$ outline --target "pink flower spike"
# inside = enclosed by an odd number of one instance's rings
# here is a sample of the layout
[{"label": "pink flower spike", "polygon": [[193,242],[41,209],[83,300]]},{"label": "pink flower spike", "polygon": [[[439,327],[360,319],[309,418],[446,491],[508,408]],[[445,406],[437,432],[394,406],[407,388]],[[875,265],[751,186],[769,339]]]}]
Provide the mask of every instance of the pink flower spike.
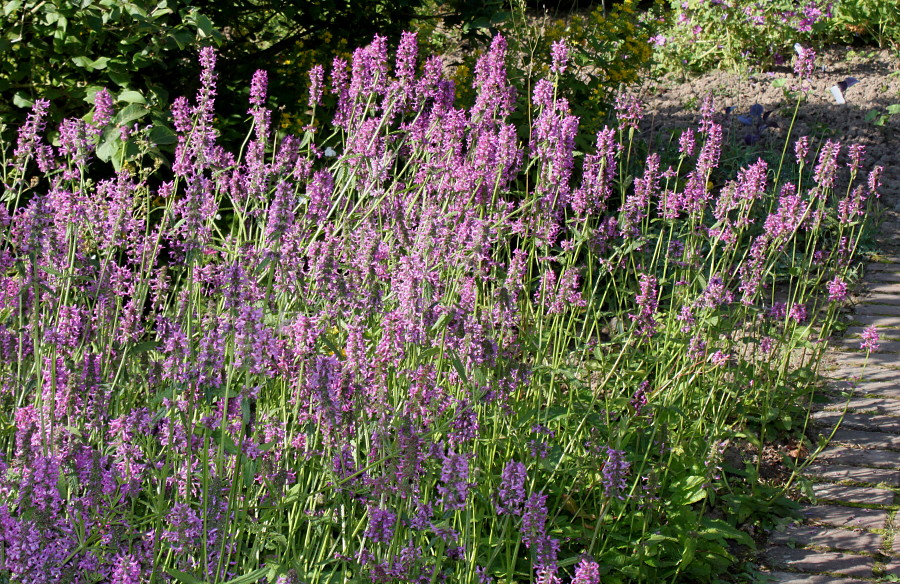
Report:
[{"label": "pink flower spike", "polygon": [[879,348],[879,334],[874,324],[869,326],[870,327],[865,328],[861,335],[862,339],[860,346],[860,350],[863,350],[867,352],[877,352]]}]

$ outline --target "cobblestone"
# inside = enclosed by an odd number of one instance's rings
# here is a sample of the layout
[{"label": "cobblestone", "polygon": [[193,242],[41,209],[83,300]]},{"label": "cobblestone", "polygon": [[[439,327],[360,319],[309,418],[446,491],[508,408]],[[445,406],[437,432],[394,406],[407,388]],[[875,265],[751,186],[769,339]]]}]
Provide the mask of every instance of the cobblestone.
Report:
[{"label": "cobblestone", "polygon": [[[900,327],[896,326],[886,326],[878,327],[876,324],[876,329],[881,339],[897,339],[900,335]],[[850,326],[844,332],[844,337],[847,339],[851,339],[858,340],[867,327],[868,326]]]},{"label": "cobblestone", "polygon": [[845,482],[875,484],[884,484],[896,487],[900,486],[900,471],[890,469],[872,468],[815,462],[804,470],[807,475],[835,482]]},{"label": "cobblestone", "polygon": [[[787,584],[859,584],[879,576],[900,576],[900,516],[893,523],[890,518],[895,501],[900,502],[894,491],[877,485],[900,488],[900,258],[891,258],[892,264],[870,264],[867,274],[867,284],[843,337],[830,343],[829,356],[822,369],[830,402],[817,405],[811,419],[820,436],[831,437],[831,443],[802,471],[813,483],[814,504],[802,508],[803,522],[790,525],[770,535],[770,546],[763,554],[763,564],[772,571],[768,576],[771,582]],[[863,331],[872,325],[879,329],[879,352],[868,354],[859,350]]]},{"label": "cobblestone", "polygon": [[837,423],[841,421],[841,428],[846,429],[883,432],[888,433],[900,434],[900,419],[894,417],[855,413],[851,412],[844,414],[842,420],[842,411],[818,411],[811,416],[816,424],[825,428],[823,434],[829,435],[831,430]]},{"label": "cobblestone", "polygon": [[813,484],[813,492],[817,499],[827,501],[835,501],[873,506],[887,506],[893,504],[894,494],[892,490],[870,487],[851,486],[826,483]]},{"label": "cobblestone", "polygon": [[848,578],[838,578],[828,575],[785,572],[773,572],[766,574],[770,584],[870,584],[868,581]]},{"label": "cobblestone", "polygon": [[855,308],[856,314],[864,316],[876,315],[881,316],[900,316],[900,306],[893,304],[860,304]]},{"label": "cobblestone", "polygon": [[867,509],[834,505],[813,505],[802,508],[801,513],[808,522],[815,524],[853,528],[878,529],[884,529],[888,519],[887,511],[876,509]]},{"label": "cobblestone", "polygon": [[900,370],[881,366],[871,365],[864,369],[860,369],[856,367],[845,367],[826,368],[822,373],[827,377],[832,379],[847,380],[859,380],[861,381],[885,383],[892,382],[900,385]]},{"label": "cobblestone", "polygon": [[900,317],[894,316],[888,316],[870,315],[872,316],[855,315],[853,321],[859,324],[861,327],[865,327],[873,325],[877,328],[900,328]]},{"label": "cobblestone", "polygon": [[847,550],[868,553],[877,553],[882,545],[882,535],[866,531],[854,531],[836,528],[826,528],[809,525],[802,525],[798,526],[790,526],[783,531],[774,533],[770,541],[777,544],[826,547],[836,550]]},{"label": "cobblestone", "polygon": [[848,410],[874,412],[880,414],[886,414],[890,416],[900,416],[900,400],[886,398],[864,397],[859,397],[848,400],[836,401],[828,405],[826,409],[842,409],[846,406]]},{"label": "cobblestone", "polygon": [[830,552],[820,552],[813,550],[796,549],[785,547],[776,547],[768,549],[765,556],[771,566],[777,568],[786,568],[794,570],[809,572],[826,572],[866,578],[871,578],[873,574],[874,559],[869,556]]},{"label": "cobblestone", "polygon": [[[838,343],[834,344],[834,348],[853,352],[859,352],[863,357],[866,353],[860,350],[861,339],[857,338],[847,338],[842,340]],[[900,341],[892,340],[887,340],[881,339],[878,343],[878,354],[880,355],[900,352]]]},{"label": "cobblestone", "polygon": [[878,449],[857,449],[838,446],[831,446],[817,456],[816,461],[823,463],[885,469],[900,469],[900,457],[896,452]]},{"label": "cobblestone", "polygon": [[839,429],[834,435],[833,440],[838,443],[847,443],[862,447],[882,448],[895,450],[900,448],[900,435],[890,434],[882,432],[874,432],[859,430],[851,430]]}]

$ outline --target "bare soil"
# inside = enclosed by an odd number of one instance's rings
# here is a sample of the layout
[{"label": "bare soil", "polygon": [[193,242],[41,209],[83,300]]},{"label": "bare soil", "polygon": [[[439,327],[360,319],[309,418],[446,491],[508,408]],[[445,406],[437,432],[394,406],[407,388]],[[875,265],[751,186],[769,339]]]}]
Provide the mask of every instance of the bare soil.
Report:
[{"label": "bare soil", "polygon": [[[819,52],[809,88],[790,133],[790,141],[804,135],[841,141],[842,144],[859,143],[865,145],[867,169],[879,164],[885,168],[881,191],[888,221],[896,225],[898,207],[900,203],[900,114],[887,118],[881,126],[865,119],[872,109],[884,114],[890,105],[900,103],[900,52],[895,50],[853,49],[846,47],[832,47]],[[762,132],[763,140],[780,149],[788,133],[796,102],[785,95],[784,89],[790,89],[798,81],[791,67],[785,66],[768,72],[748,73],[712,71],[698,77],[684,78],[677,74],[669,74],[660,79],[645,82],[636,90],[641,92],[647,104],[650,119],[642,130],[656,132],[695,125],[701,100],[711,92],[724,122],[736,124],[736,114],[746,114],[753,104],[761,104],[779,126]],[[859,81],[843,92],[846,104],[838,104],[829,88],[850,76]],[[783,78],[786,84],[783,90],[772,83]],[[725,108],[734,108],[730,117],[724,114]]]}]

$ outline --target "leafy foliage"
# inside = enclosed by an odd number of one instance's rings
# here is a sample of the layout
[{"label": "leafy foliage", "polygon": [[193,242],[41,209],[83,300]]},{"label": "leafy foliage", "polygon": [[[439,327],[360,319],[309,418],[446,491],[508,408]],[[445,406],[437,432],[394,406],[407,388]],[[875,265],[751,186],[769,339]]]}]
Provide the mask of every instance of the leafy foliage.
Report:
[{"label": "leafy foliage", "polygon": [[183,90],[187,79],[195,79],[196,71],[191,56],[197,43],[215,43],[222,39],[209,18],[185,0],[85,0],[78,2],[66,0],[13,0],[4,4],[0,21],[0,119],[7,121],[22,120],[26,109],[37,99],[52,100],[55,111],[52,119],[58,120],[83,110],[85,101],[91,102],[96,91],[106,86],[120,102],[147,105],[160,111],[168,102],[170,91]]},{"label": "leafy foliage", "polygon": [[[93,117],[63,120],[54,147],[43,132],[48,103],[38,99],[2,167],[0,268],[0,449],[7,453],[0,468],[0,574],[25,583],[148,581],[163,573],[180,582],[369,582],[573,580],[579,582],[712,582],[754,544],[743,526],[781,507],[780,492],[761,484],[759,462],[726,460],[730,444],[799,432],[815,383],[813,372],[845,295],[858,240],[875,197],[881,168],[859,177],[862,147],[850,146],[849,190],[834,187],[849,171],[837,162],[844,146],[826,141],[810,173],[808,139],[796,142],[796,183],[760,159],[714,191],[708,185],[722,152],[724,130],[711,97],[703,102],[698,130],[684,131],[667,171],[658,153],[640,154],[642,103],[632,94],[616,99],[617,126],[598,133],[589,154],[576,150],[578,119],[558,93],[569,58],[564,42],[552,45],[549,71],[536,82],[528,112],[515,116],[515,91],[507,76],[506,42],[498,35],[475,65],[474,100],[462,108],[439,58],[420,59],[415,35],[405,33],[393,59],[383,36],[332,67],[333,122],[287,137],[273,127],[263,70],[254,75],[249,90],[251,127],[242,150],[230,153],[218,141],[216,52],[205,46],[197,99],[172,102],[175,152],[170,170],[146,158],[154,129],[138,103],[114,111],[106,92],[99,92]],[[86,173],[94,151],[120,163],[116,174],[96,179]],[[313,111],[327,98],[321,85],[304,100]]]},{"label": "leafy foliage", "polygon": [[768,66],[789,61],[794,43],[808,44],[815,39],[822,39],[829,29],[833,2],[829,0],[776,0],[762,3],[745,0],[670,0],[670,9],[667,14],[668,26],[655,40],[661,60],[669,69],[699,71],[718,66],[735,67],[748,62],[756,66]]},{"label": "leafy foliage", "polygon": [[893,0],[844,0],[836,5],[835,9],[833,35],[838,40],[855,44],[863,44],[874,43],[881,47],[893,46],[900,47],[900,4]]}]

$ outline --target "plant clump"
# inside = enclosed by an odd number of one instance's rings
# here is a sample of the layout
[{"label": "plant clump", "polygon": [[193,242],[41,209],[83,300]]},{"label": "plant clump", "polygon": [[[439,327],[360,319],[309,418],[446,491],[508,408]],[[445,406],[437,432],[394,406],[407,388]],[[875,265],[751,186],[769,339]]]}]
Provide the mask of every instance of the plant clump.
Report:
[{"label": "plant clump", "polygon": [[[259,70],[251,80],[248,140],[238,153],[218,143],[216,52],[202,49],[200,91],[172,103],[175,153],[170,166],[151,164],[152,127],[116,126],[111,95],[99,91],[93,117],[64,121],[59,147],[44,140],[47,102],[38,101],[3,162],[0,249],[0,549],[0,571],[16,582],[316,582],[711,581],[736,561],[735,549],[754,544],[742,527],[783,504],[753,466],[730,468],[723,457],[729,440],[762,440],[803,429],[818,360],[848,282],[867,213],[878,194],[879,169],[861,177],[862,148],[828,141],[816,156],[807,139],[798,140],[792,182],[760,159],[714,190],[707,185],[721,158],[722,131],[712,99],[705,101],[698,127],[682,134],[672,166],[659,153],[637,154],[642,102],[627,93],[617,101],[615,125],[596,130],[590,152],[575,150],[580,121],[558,86],[571,54],[562,40],[553,45],[549,69],[527,96],[531,124],[517,125],[517,92],[507,76],[507,41],[498,35],[473,67],[473,101],[463,108],[439,57],[420,58],[415,34],[405,34],[392,56],[383,37],[311,74],[310,115],[333,99],[333,123],[290,135],[276,133],[267,101],[268,74]],[[91,173],[100,137],[114,131],[136,146],[116,151],[117,172],[100,178]]]}]

